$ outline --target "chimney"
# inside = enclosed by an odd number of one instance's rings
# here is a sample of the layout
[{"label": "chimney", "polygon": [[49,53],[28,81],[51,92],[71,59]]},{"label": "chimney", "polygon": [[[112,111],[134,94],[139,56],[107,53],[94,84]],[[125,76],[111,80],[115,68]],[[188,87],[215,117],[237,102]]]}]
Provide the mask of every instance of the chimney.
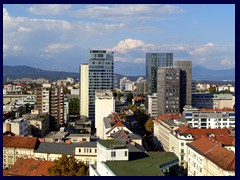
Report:
[{"label": "chimney", "polygon": [[11,125],[8,121],[8,123],[6,123],[6,131],[12,132],[11,131]]},{"label": "chimney", "polygon": [[45,139],[43,138],[38,138],[38,139],[41,143],[45,142]]},{"label": "chimney", "polygon": [[71,140],[66,140],[65,143],[67,144],[71,144]]}]

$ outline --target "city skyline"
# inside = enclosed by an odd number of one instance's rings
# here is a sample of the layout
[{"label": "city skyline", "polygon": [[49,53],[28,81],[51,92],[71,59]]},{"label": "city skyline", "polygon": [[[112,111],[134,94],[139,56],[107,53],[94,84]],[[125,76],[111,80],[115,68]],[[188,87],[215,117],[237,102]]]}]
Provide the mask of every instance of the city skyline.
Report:
[{"label": "city skyline", "polygon": [[68,5],[52,4],[45,5],[9,4],[3,4],[3,65],[26,65],[51,70],[60,70],[72,72],[78,72],[79,64],[89,62],[89,49],[105,49],[110,51],[114,51],[114,60],[116,64],[114,72],[129,75],[145,75],[145,53],[164,53],[168,52],[173,53],[174,61],[181,60],[189,60],[193,62],[193,67],[199,65],[212,69],[224,69],[235,68],[235,4],[202,4],[198,5],[176,4],[165,4],[161,5],[157,4],[111,5],[97,4]]}]

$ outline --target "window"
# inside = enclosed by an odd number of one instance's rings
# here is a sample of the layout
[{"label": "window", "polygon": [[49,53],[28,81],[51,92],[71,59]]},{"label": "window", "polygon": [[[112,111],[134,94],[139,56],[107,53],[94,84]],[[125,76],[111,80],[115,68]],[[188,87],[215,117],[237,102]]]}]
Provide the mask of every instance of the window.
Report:
[{"label": "window", "polygon": [[184,146],[184,143],[181,143],[181,146]]},{"label": "window", "polygon": [[116,157],[116,152],[114,151],[111,152],[111,157]]},{"label": "window", "polygon": [[125,151],[125,156],[127,156],[127,151]]},{"label": "window", "polygon": [[81,153],[81,149],[79,149],[79,153]]},{"label": "window", "polygon": [[95,149],[95,153],[97,153],[97,149]]}]

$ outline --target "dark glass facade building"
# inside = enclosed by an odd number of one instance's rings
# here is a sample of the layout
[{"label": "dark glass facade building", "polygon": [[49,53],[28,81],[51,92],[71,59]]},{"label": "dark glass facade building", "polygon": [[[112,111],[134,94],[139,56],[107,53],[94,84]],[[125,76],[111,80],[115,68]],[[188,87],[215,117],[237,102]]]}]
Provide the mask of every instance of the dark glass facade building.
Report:
[{"label": "dark glass facade building", "polygon": [[148,94],[157,93],[157,71],[158,67],[172,67],[173,65],[173,53],[147,53],[146,56],[146,72],[147,90]]}]

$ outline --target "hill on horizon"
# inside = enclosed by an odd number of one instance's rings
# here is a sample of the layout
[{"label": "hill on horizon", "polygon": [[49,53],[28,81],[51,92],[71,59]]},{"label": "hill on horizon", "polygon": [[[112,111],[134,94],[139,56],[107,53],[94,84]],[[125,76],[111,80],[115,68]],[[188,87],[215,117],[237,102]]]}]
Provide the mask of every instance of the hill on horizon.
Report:
[{"label": "hill on horizon", "polygon": [[[49,80],[50,81],[54,81],[62,79],[66,79],[67,77],[71,77],[75,79],[75,80],[79,80],[79,72],[73,72],[55,71],[45,70],[28,66],[14,66],[4,65],[3,68],[3,81],[5,81],[7,77],[8,78],[13,79],[13,80],[19,78],[30,78],[34,79],[41,78],[45,78]],[[192,70],[192,78],[193,80],[220,81],[226,80],[231,81],[235,81],[235,69],[214,70],[210,69],[200,66],[194,66]],[[133,81],[136,81],[139,76],[130,76],[114,73],[117,75],[118,79],[120,79],[125,76],[129,79]],[[145,75],[142,75],[143,78],[145,78]]]}]

